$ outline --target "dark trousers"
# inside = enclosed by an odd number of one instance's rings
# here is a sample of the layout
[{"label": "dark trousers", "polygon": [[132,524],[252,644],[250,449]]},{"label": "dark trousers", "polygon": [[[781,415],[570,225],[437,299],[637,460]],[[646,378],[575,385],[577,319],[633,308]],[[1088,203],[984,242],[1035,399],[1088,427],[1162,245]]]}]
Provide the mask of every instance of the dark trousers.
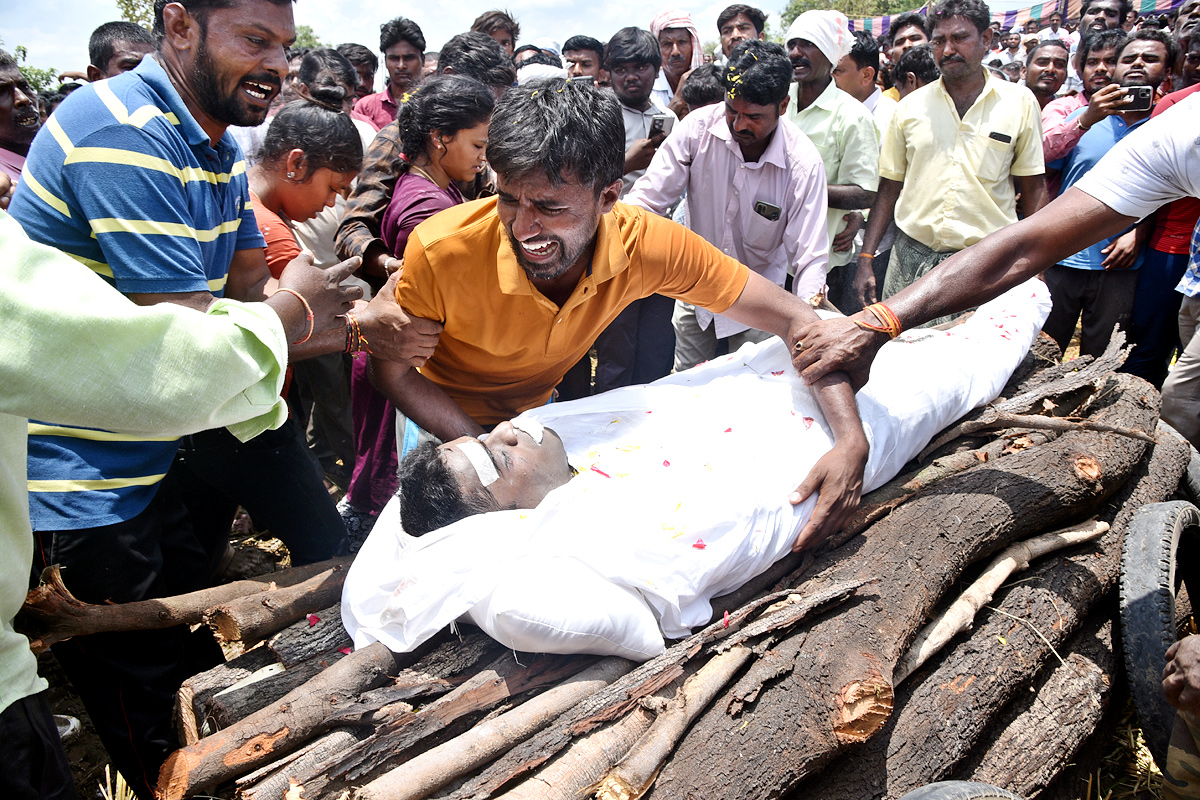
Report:
[{"label": "dark trousers", "polygon": [[77,796],[71,771],[50,709],[42,693],[15,701],[0,714],[0,764],[5,765],[0,771],[0,796],[8,800],[74,800]]},{"label": "dark trousers", "polygon": [[[854,292],[853,285],[857,272],[857,261],[853,260],[847,264],[830,268],[827,274],[826,281],[828,287],[826,296],[829,302],[844,314],[848,316],[862,310],[864,305],[860,296]],[[872,262],[877,297],[882,290],[891,252],[890,248],[878,255]]]},{"label": "dark trousers", "polygon": [[306,418],[304,428],[310,450],[320,463],[325,474],[340,486],[345,487],[350,479],[355,455],[350,390],[350,359],[345,353],[331,353],[298,361],[293,364],[293,383],[299,394],[300,404]]},{"label": "dark trousers", "polygon": [[1138,270],[1088,270],[1071,268],[1060,264],[1046,269],[1045,278],[1051,294],[1053,306],[1043,329],[1064,351],[1070,342],[1077,322],[1082,318],[1080,355],[1097,356],[1104,352],[1116,324],[1128,332],[1138,277]]},{"label": "dark trousers", "polygon": [[267,431],[243,444],[225,429],[209,430],[184,438],[172,467],[198,539],[223,551],[237,506],[244,507],[260,530],[268,530],[287,545],[294,565],[303,565],[345,554],[348,550],[345,526],[325,488],[321,467],[308,449],[298,425],[290,418],[277,430]]},{"label": "dark trousers", "polygon": [[656,294],[636,301],[623,310],[596,340],[597,363],[594,390],[597,394],[614,388],[647,383],[670,374],[674,362],[675,334],[671,319],[675,301],[671,298]]},{"label": "dark trousers", "polygon": [[[183,680],[222,661],[222,654],[206,630],[195,634],[183,626],[160,630],[82,636],[54,645],[52,650],[85,706],[99,736],[114,763],[139,798],[151,799],[161,763],[179,744],[171,719],[175,695]],[[195,537],[172,476],[167,475],[147,509],[130,520],[104,527],[67,531],[35,531],[34,580],[48,564],[60,564],[65,585],[80,600],[90,603],[121,603],[180,594],[205,587],[211,550]]]},{"label": "dark trousers", "polygon": [[1130,337],[1135,347],[1121,370],[1146,379],[1160,389],[1168,373],[1170,360],[1176,349],[1183,349],[1179,339],[1178,314],[1183,296],[1174,290],[1187,268],[1189,255],[1164,253],[1148,248],[1138,273],[1137,287],[1130,324]]}]

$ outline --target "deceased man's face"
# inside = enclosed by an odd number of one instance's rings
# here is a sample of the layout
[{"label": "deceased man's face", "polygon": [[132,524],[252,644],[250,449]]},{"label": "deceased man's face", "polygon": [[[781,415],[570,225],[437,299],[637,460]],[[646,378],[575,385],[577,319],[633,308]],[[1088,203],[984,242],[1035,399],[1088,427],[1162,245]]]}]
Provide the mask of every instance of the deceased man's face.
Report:
[{"label": "deceased man's face", "polygon": [[464,436],[440,446],[446,463],[456,474],[464,493],[475,493],[481,488],[487,489],[501,509],[536,507],[549,492],[567,482],[572,476],[562,441],[554,431],[530,421],[505,422],[499,424],[482,440]]}]

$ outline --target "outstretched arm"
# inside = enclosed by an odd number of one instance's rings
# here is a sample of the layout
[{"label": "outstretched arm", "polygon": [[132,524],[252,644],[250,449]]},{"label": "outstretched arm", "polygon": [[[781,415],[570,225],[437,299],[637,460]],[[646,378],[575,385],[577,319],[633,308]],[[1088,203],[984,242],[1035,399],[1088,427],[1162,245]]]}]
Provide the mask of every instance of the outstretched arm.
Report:
[{"label": "outstretched arm", "polygon": [[[832,373],[813,383],[813,394],[834,434],[835,447],[819,460],[790,498],[793,504],[800,504],[814,492],[819,492],[818,503],[809,522],[800,533],[792,548],[797,551],[814,545],[841,528],[859,504],[869,447],[858,415],[853,388],[845,374]],[[796,358],[794,347],[800,329],[819,318],[809,305],[756,274],[751,273],[745,288],[735,303],[723,313],[731,319],[780,336],[793,350],[793,362]]]},{"label": "outstretched arm", "polygon": [[[887,306],[896,314],[904,328],[913,327],[936,317],[951,314],[992,299],[1013,286],[1037,274],[1066,257],[1102,239],[1113,236],[1136,222],[1074,187],[1034,215],[991,234],[977,244],[955,254],[925,276],[887,300]],[[804,326],[798,333],[805,346],[795,362],[806,382],[815,383],[835,370],[851,373],[857,386],[864,383],[875,354],[888,336],[856,327],[855,320],[879,324],[866,310],[848,318],[829,319]]]}]

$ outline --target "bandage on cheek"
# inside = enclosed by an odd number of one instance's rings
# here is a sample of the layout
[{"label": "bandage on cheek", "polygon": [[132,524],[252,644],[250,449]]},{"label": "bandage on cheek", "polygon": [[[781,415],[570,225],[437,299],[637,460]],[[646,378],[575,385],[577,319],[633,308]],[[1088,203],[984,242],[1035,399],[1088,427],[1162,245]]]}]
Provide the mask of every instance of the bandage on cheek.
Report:
[{"label": "bandage on cheek", "polygon": [[487,487],[498,480],[499,476],[495,466],[483,445],[476,441],[468,441],[455,445],[465,456],[474,469],[482,485]]},{"label": "bandage on cheek", "polygon": [[526,418],[524,419],[515,419],[510,422],[514,428],[528,434],[538,444],[542,443],[544,432],[544,427],[535,420]]}]

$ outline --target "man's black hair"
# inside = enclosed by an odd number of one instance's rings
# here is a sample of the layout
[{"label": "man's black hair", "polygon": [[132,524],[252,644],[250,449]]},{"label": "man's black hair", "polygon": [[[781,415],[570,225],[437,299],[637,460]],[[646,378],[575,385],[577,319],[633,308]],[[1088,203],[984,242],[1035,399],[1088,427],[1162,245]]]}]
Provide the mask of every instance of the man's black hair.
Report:
[{"label": "man's black hair", "polygon": [[918,27],[925,35],[928,39],[931,31],[929,20],[924,15],[915,11],[912,11],[901,14],[893,19],[890,25],[887,36],[887,46],[891,47],[894,43],[896,33],[906,27]]},{"label": "man's black hair", "polygon": [[728,63],[722,74],[722,81],[730,97],[734,99],[741,99],[756,105],[777,105],[787,97],[791,82],[792,65],[783,47],[777,43],[753,39],[748,39],[738,44],[730,54]]},{"label": "man's black hair", "polygon": [[945,0],[932,8],[929,15],[929,26],[931,32],[939,22],[945,21],[953,17],[961,17],[971,22],[976,28],[978,32],[982,33],[990,28],[991,22],[991,14],[987,5],[981,0]]},{"label": "man's black hair", "polygon": [[1057,38],[1050,38],[1041,41],[1034,47],[1029,50],[1026,57],[1026,66],[1027,70],[1031,66],[1036,55],[1039,51],[1047,47],[1057,47],[1066,50],[1069,58],[1070,49],[1068,44]]},{"label": "man's black hair", "polygon": [[879,72],[880,60],[880,50],[875,38],[870,34],[864,31],[853,31],[853,40],[849,54],[859,70],[869,67],[873,68],[877,76]]},{"label": "man's black hair", "polygon": [[380,26],[380,44],[379,49],[382,53],[399,42],[403,41],[408,43],[423,55],[426,48],[426,41],[422,31],[417,23],[405,17],[397,17]]},{"label": "man's black hair", "polygon": [[457,476],[446,463],[442,453],[434,442],[425,442],[414,449],[404,458],[399,469],[399,488],[401,521],[404,531],[411,536],[420,536],[476,514],[497,510],[498,506],[486,487],[473,494],[464,494]]},{"label": "man's black hair", "polygon": [[400,130],[399,145],[408,162],[397,167],[404,169],[425,152],[430,143],[429,137],[434,130],[445,136],[452,136],[463,130],[474,127],[489,120],[494,109],[494,98],[484,84],[465,75],[451,74],[440,74],[428,79],[399,106],[397,118]]},{"label": "man's black hair", "polygon": [[89,40],[88,51],[91,64],[103,69],[113,57],[116,43],[121,42],[154,46],[156,42],[152,34],[140,25],[125,21],[115,21],[102,24],[93,31]]},{"label": "man's black hair", "polygon": [[566,40],[562,48],[564,54],[569,51],[591,51],[597,53],[597,60],[599,64],[603,64],[604,52],[604,45],[598,40],[592,37],[584,35],[575,35]]},{"label": "man's black hair", "polygon": [[473,78],[492,88],[510,87],[516,80],[516,72],[511,58],[500,44],[485,33],[472,31],[455,35],[441,49],[438,64],[440,73],[450,69],[453,73]]},{"label": "man's black hair", "polygon": [[661,48],[654,36],[649,31],[635,27],[626,27],[617,31],[604,47],[604,68],[610,71],[617,65],[633,63],[638,64],[650,64],[656,71],[662,67]]},{"label": "man's black hair", "polygon": [[932,83],[940,78],[940,71],[935,60],[932,48],[928,43],[909,48],[905,53],[900,56],[892,70],[892,79],[894,84],[898,85],[904,82],[907,75],[913,73],[922,84]]},{"label": "man's black hair", "polygon": [[564,66],[561,58],[552,52],[534,47],[531,55],[521,61],[520,66],[523,67],[527,65],[536,64],[560,68]]},{"label": "man's black hair", "polygon": [[681,90],[682,96],[690,109],[697,109],[704,106],[720,103],[724,100],[726,90],[721,78],[721,69],[714,64],[708,63],[695,68],[685,80]]},{"label": "man's black hair", "polygon": [[[1179,46],[1174,37],[1161,29],[1153,28],[1141,28],[1128,36],[1121,46],[1121,51],[1132,41],[1151,41],[1158,42],[1164,45],[1167,54],[1165,65],[1168,71],[1172,71],[1178,59],[1180,51]],[[1118,60],[1120,57],[1120,51],[1118,51]]]},{"label": "man's black hair", "polygon": [[1078,70],[1081,74],[1091,52],[1098,50],[1106,50],[1112,47],[1119,53],[1129,35],[1119,27],[1091,33],[1083,37],[1077,50]]},{"label": "man's black hair", "polygon": [[[1133,10],[1132,0],[1118,0],[1119,14],[1119,24],[1123,24]],[[1099,0],[1083,0],[1080,10],[1080,18],[1087,14],[1090,5]]]},{"label": "man's black hair", "polygon": [[347,96],[345,88],[335,85],[311,89],[314,100],[298,100],[287,104],[272,118],[259,153],[260,162],[266,164],[276,163],[294,149],[304,150],[305,175],[300,180],[309,180],[318,169],[327,168],[336,173],[356,172],[361,168],[363,153],[362,140],[351,118],[341,110],[341,104]]},{"label": "man's black hair", "polygon": [[19,69],[19,65],[12,55],[7,51],[1,48],[0,49],[0,69],[6,69],[10,68],[15,69]]},{"label": "man's black hair", "polygon": [[295,47],[287,48],[285,55],[289,62],[296,58],[303,58],[313,49],[305,46]]},{"label": "man's black hair", "polygon": [[507,30],[511,33],[514,45],[520,35],[520,26],[510,12],[506,10],[491,10],[479,15],[472,24],[470,30],[488,35],[500,30]]},{"label": "man's black hair", "polygon": [[761,35],[766,23],[767,15],[759,9],[745,4],[734,4],[725,8],[717,18],[717,29],[719,33],[725,24],[740,14],[750,19],[756,30],[756,34]]},{"label": "man's black hair", "polygon": [[[154,0],[154,24],[153,33],[156,42],[160,42],[165,32],[163,17],[163,9],[170,3],[177,2],[181,5],[193,16],[200,20],[203,26],[206,15],[212,10],[232,7],[237,4],[237,0]],[[274,4],[280,6],[291,5],[296,0],[268,0]]]},{"label": "man's black hair", "polygon": [[487,159],[492,168],[501,176],[517,176],[541,172],[555,186],[571,182],[593,187],[597,197],[605,186],[621,179],[624,169],[625,137],[621,107],[614,93],[595,88],[586,83],[555,78],[532,81],[502,97],[497,104],[489,130]]},{"label": "man's black hair", "polygon": [[1010,35],[1014,32],[1014,27],[1004,27],[999,31],[999,35],[1002,39]]},{"label": "man's black hair", "polygon": [[348,60],[351,64],[356,66],[363,65],[369,65],[372,72],[378,71],[379,60],[375,53],[365,46],[355,43],[344,43],[338,45],[335,49]]},{"label": "man's black hair", "polygon": [[311,50],[303,56],[297,78],[299,82],[313,90],[321,87],[344,84],[352,89],[359,84],[359,75],[349,60],[335,50],[328,48]]}]

